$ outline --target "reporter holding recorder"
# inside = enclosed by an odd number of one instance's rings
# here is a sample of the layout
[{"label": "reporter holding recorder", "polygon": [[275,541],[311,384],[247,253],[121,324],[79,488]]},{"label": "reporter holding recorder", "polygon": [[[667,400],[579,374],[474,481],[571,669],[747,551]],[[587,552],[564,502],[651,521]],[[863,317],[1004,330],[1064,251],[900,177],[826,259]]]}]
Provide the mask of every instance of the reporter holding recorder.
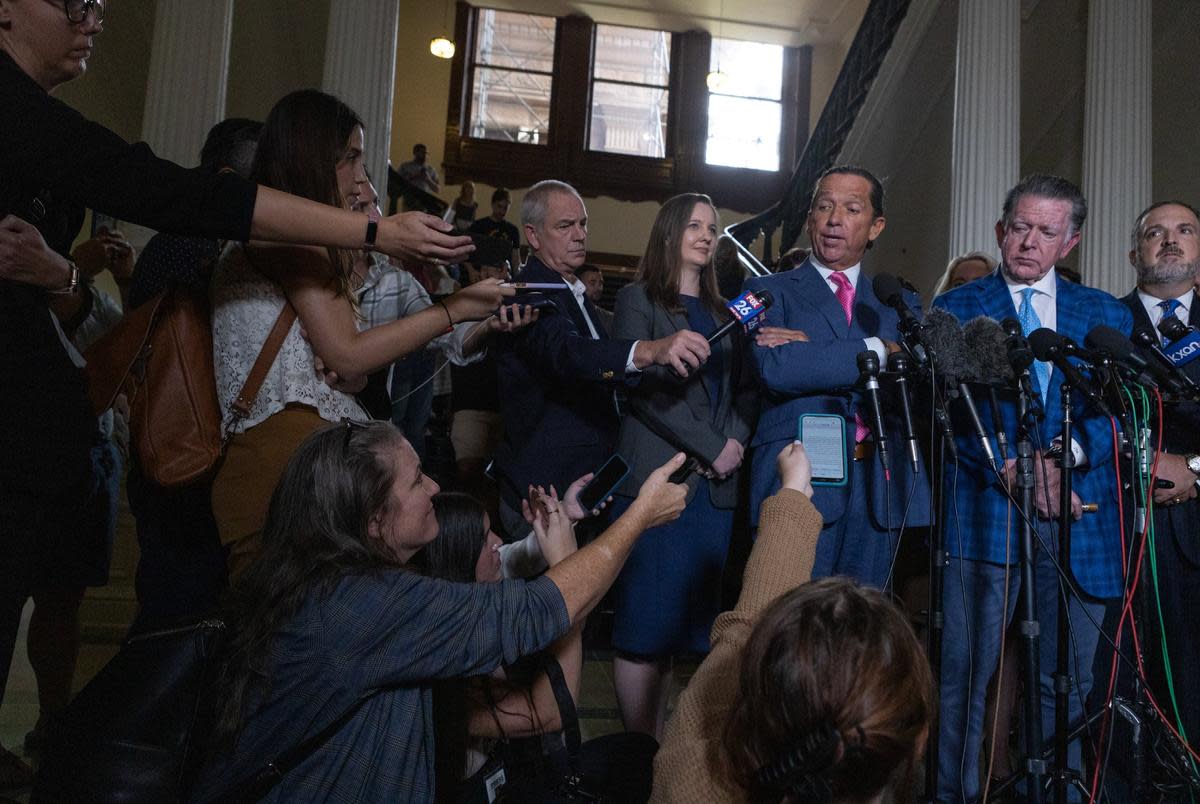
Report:
[{"label": "reporter holding recorder", "polygon": [[[699,460],[700,470],[688,479],[688,505],[678,520],[648,532],[635,548],[614,588],[616,615],[613,634],[615,686],[625,728],[661,737],[671,658],[682,653],[705,654],[709,649],[709,632],[719,610],[721,579],[729,543],[744,447],[752,432],[757,408],[753,371],[746,361],[742,332],[736,330],[712,344],[708,362],[682,376],[667,365],[647,368],[629,394],[630,411],[621,424],[617,451],[632,468],[614,503],[614,514],[627,510],[644,479],[669,456],[680,450]],[[614,337],[642,341],[666,338],[679,332],[712,333],[730,318],[717,287],[713,261],[718,235],[718,213],[707,195],[688,193],[667,200],[657,216],[635,281],[621,290],[616,301]]]}]

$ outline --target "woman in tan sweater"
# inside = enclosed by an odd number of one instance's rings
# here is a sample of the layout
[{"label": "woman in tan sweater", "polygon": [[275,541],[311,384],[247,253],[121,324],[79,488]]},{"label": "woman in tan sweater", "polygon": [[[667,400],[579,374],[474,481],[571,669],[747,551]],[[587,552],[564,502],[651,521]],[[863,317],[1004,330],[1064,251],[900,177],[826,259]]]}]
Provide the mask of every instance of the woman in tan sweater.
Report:
[{"label": "woman in tan sweater", "polygon": [[781,490],[762,505],[758,538],[745,571],[743,590],[735,609],[718,617],[712,633],[712,649],[682,695],[656,758],[652,802],[875,802],[890,785],[903,801],[912,790],[915,767],[923,748],[933,705],[929,667],[916,636],[900,612],[879,593],[838,578],[808,583],[822,522],[811,502],[811,467],[802,446],[796,442],[778,456]]}]

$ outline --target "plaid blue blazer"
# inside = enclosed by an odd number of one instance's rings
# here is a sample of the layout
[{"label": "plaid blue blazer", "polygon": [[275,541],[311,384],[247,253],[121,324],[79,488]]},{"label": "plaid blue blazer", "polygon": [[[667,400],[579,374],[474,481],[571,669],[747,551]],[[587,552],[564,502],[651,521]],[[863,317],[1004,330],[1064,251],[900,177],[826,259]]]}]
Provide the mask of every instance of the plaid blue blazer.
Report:
[{"label": "plaid blue blazer", "polygon": [[[1099,598],[1119,596],[1122,586],[1119,523],[1111,420],[1088,406],[1079,392],[1073,394],[1073,437],[1087,456],[1086,464],[1074,469],[1073,488],[1083,502],[1099,503],[1099,510],[1073,523],[1071,530],[1071,571],[1082,590]],[[980,448],[959,402],[951,402],[959,465],[947,464],[944,478],[946,507],[944,513],[946,549],[952,556],[994,562],[1017,563],[1020,520],[1014,507],[1010,521],[1007,497],[983,462]],[[1133,326],[1129,308],[1104,291],[1073,284],[1059,277],[1056,286],[1057,331],[1081,344],[1090,330],[1101,323],[1129,335]],[[933,305],[954,314],[963,323],[982,315],[1000,321],[1017,315],[1007,285],[998,271],[935,298]],[[1043,405],[1045,416],[1037,429],[1033,448],[1045,450],[1062,431],[1061,371],[1052,369]],[[1015,395],[1002,394],[999,401],[1000,412],[1013,445],[1017,437]],[[992,411],[988,394],[976,393],[976,402],[986,428],[990,430]],[[1037,520],[1042,541],[1054,549],[1057,523]]]}]

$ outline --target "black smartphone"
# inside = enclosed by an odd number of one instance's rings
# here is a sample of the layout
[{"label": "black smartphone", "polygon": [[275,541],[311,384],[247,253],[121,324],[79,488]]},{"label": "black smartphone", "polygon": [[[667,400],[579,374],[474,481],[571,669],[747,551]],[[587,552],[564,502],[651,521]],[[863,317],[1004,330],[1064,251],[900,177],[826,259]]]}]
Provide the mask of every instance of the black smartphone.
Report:
[{"label": "black smartphone", "polygon": [[694,472],[699,468],[699,460],[694,457],[688,457],[682,466],[669,476],[669,482],[676,484],[684,483],[690,476]]},{"label": "black smartphone", "polygon": [[618,455],[614,454],[595,474],[593,478],[581,491],[579,497],[580,506],[589,513],[594,510],[616,491],[617,487],[626,479],[630,472],[628,464]]},{"label": "black smartphone", "polygon": [[91,223],[91,236],[96,237],[102,228],[111,233],[118,230],[119,222],[115,217],[102,212],[93,211]]},{"label": "black smartphone", "polygon": [[511,306],[515,305],[532,307],[539,310],[551,310],[555,309],[555,302],[543,293],[536,291],[522,292],[506,301],[503,306]]}]

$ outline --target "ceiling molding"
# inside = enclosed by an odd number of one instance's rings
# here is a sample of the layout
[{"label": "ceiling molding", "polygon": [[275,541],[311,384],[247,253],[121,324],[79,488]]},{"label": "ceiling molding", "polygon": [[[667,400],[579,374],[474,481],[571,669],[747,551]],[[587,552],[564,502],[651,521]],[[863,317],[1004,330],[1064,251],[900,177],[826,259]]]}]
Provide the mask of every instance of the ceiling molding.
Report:
[{"label": "ceiling molding", "polygon": [[832,44],[854,37],[870,0],[528,0],[479,0],[471,5],[504,10],[555,16],[582,14],[600,23],[652,28],[677,32],[699,29],[721,37],[795,47],[818,44]]}]

